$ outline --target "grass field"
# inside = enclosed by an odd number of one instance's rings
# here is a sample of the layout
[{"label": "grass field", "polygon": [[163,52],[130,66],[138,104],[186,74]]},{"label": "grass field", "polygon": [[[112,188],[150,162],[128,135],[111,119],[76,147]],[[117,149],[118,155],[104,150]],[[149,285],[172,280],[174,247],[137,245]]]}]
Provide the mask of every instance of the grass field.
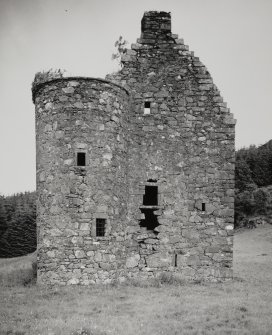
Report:
[{"label": "grass field", "polygon": [[0,260],[0,334],[27,334],[36,335],[40,334],[57,335],[67,334],[80,335],[105,335],[112,334],[117,335],[203,334],[272,334],[272,224],[255,229],[236,233],[234,247],[234,262],[235,280],[224,284],[217,284],[209,283],[203,284],[179,285],[159,284],[149,287],[140,287],[131,285],[99,287],[79,287],[43,288],[35,286],[31,281],[31,261],[33,256],[27,256],[15,259]]}]

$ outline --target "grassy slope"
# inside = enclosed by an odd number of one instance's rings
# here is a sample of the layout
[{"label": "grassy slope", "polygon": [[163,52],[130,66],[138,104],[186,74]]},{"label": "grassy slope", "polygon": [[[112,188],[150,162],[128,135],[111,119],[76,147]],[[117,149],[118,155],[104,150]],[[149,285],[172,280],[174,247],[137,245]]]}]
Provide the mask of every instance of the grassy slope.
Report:
[{"label": "grassy slope", "polygon": [[[19,263],[15,260],[0,260],[0,281],[2,285],[0,293],[0,334],[51,334],[90,334],[94,335],[111,334],[121,335],[198,334],[271,334],[272,324],[271,312],[272,294],[271,276],[272,270],[272,226],[264,226],[253,230],[241,232],[235,236],[234,267],[236,279],[232,282],[223,284],[165,285],[158,287],[137,287],[133,286],[105,287],[88,287],[41,288],[33,285],[26,287],[18,284],[19,279],[12,281],[10,270],[15,278],[12,262],[16,268],[23,263],[25,268],[20,273],[27,271],[27,264],[31,263],[31,256],[24,257]],[[6,280],[9,273],[9,283],[14,285],[8,286]],[[78,331],[83,328],[87,329],[85,333]]]}]

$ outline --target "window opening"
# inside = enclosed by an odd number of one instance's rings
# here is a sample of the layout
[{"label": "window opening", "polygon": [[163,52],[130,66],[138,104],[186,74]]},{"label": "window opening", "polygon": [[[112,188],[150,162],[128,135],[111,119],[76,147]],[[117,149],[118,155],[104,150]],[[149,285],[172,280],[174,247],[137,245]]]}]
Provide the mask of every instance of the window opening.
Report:
[{"label": "window opening", "polygon": [[144,104],[144,114],[150,114],[151,104],[149,101],[145,101]]},{"label": "window opening", "polygon": [[157,182],[157,179],[149,179],[146,181],[151,182]]},{"label": "window opening", "polygon": [[106,219],[98,218],[96,220],[96,235],[97,237],[101,237],[105,236],[105,229],[106,223]]},{"label": "window opening", "polygon": [[77,166],[86,166],[86,153],[82,152],[78,152],[77,155]]},{"label": "window opening", "polygon": [[177,254],[175,254],[174,257],[174,267],[177,267]]},{"label": "window opening", "polygon": [[[144,227],[148,230],[153,230],[160,225],[159,224],[157,217],[154,213],[154,209],[151,209],[141,208],[141,212],[145,215],[145,219],[140,220],[140,226],[143,227]],[[158,234],[158,232],[153,232],[156,234]]]},{"label": "window opening", "polygon": [[205,211],[206,209],[205,203],[202,203],[202,211]]},{"label": "window opening", "polygon": [[158,186],[154,186],[146,185],[145,188],[145,193],[143,197],[143,205],[146,206],[157,206],[158,204]]}]

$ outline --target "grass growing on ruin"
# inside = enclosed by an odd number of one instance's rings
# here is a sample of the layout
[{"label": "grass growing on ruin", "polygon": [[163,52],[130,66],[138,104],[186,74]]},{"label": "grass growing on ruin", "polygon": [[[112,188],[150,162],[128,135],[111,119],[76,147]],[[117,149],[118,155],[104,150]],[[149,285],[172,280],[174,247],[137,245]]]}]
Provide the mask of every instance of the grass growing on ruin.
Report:
[{"label": "grass growing on ruin", "polygon": [[[271,334],[272,324],[271,314],[272,294],[271,286],[272,260],[272,226],[268,226],[238,233],[235,237],[235,281],[223,284],[212,284],[170,285],[166,283],[157,281],[155,286],[138,287],[137,284],[120,286],[41,288],[26,280],[15,274],[19,264],[24,264],[23,269],[31,271],[31,257],[24,257],[20,263],[15,260],[0,260],[0,281],[1,285],[0,302],[0,334],[57,334],[83,334],[100,335],[115,334],[121,335],[168,334]],[[7,276],[11,271],[17,279],[6,281]]]}]

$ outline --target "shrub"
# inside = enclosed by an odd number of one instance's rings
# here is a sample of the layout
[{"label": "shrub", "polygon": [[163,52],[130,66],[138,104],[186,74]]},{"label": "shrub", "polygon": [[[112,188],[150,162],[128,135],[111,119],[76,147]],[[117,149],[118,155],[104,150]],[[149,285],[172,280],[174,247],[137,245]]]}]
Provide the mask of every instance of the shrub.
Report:
[{"label": "shrub", "polygon": [[56,70],[51,69],[47,71],[37,72],[35,75],[34,80],[32,83],[32,92],[35,88],[35,87],[43,83],[54,79],[63,78],[65,70],[60,69],[56,69]]}]

